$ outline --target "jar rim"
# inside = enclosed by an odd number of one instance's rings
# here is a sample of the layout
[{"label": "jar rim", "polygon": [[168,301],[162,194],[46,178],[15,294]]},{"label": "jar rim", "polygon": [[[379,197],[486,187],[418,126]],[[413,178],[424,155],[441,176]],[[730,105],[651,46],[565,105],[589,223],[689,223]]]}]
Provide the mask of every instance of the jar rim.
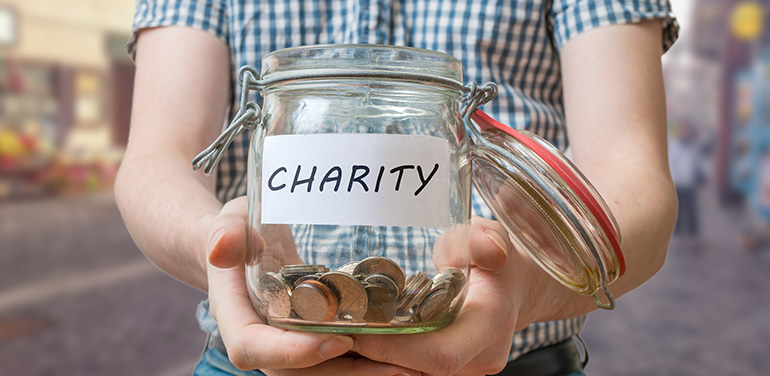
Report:
[{"label": "jar rim", "polygon": [[264,55],[262,60],[261,79],[267,81],[276,76],[282,76],[289,72],[304,71],[319,71],[332,69],[338,72],[350,71],[352,78],[365,72],[396,74],[411,74],[430,77],[434,76],[443,80],[448,80],[462,87],[462,64],[460,60],[446,53],[413,47],[367,44],[323,44],[294,47],[274,51]]}]

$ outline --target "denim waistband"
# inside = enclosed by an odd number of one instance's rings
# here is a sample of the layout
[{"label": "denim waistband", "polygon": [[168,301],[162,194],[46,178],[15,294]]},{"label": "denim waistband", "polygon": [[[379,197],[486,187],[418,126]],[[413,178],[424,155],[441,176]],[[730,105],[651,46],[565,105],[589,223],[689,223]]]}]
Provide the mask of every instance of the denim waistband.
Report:
[{"label": "denim waistband", "polygon": [[[556,344],[537,349],[521,356],[515,360],[509,362],[507,366],[495,376],[516,376],[520,375],[533,376],[566,376],[583,375],[583,371],[588,361],[588,352],[581,338],[577,336],[575,338],[582,346],[584,354],[582,360],[575,340],[571,338]],[[264,376],[261,371],[240,371],[229,361],[224,343],[219,335],[209,335],[204,353],[204,358],[215,367],[239,376]],[[224,375],[224,374],[195,373],[195,376]]]}]

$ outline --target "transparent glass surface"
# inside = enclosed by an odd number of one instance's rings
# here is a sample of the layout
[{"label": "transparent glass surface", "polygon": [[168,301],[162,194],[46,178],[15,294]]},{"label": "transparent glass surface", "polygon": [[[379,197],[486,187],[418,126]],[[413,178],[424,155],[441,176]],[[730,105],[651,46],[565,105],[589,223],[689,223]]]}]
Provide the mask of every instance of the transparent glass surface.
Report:
[{"label": "transparent glass surface", "polygon": [[496,147],[479,146],[473,149],[473,181],[482,197],[498,218],[506,227],[515,243],[529,254],[546,272],[566,286],[579,293],[589,295],[595,293],[605,281],[605,270],[600,253],[606,253],[609,245],[606,236],[579,199],[567,187],[566,183],[530,149],[511,136],[497,129],[481,132],[485,140]]},{"label": "transparent glass surface", "polygon": [[[583,205],[579,205],[582,213],[587,219],[582,223],[589,228],[588,232],[597,244],[596,249],[600,258],[605,273],[604,277],[607,284],[614,282],[622,272],[620,261],[622,254],[622,249],[616,249],[608,237],[613,236],[618,246],[622,241],[621,233],[616,220],[605,201],[596,189],[577,167],[556,148],[545,140],[532,132],[524,130],[519,132],[534,140],[564,164],[578,181],[585,193],[593,197],[598,207],[607,218],[610,228],[605,228],[598,223],[596,216],[591,210]],[[580,202],[580,199],[572,195],[574,201]]]},{"label": "transparent glass surface", "polygon": [[[468,239],[471,183],[467,138],[458,115],[461,92],[447,87],[411,81],[346,77],[342,78],[290,80],[263,89],[262,124],[253,135],[249,154],[248,185],[250,230],[247,268],[247,282],[254,307],[270,325],[293,330],[348,333],[409,333],[430,331],[444,327],[454,320],[465,299],[469,269]],[[444,214],[439,227],[403,224],[373,225],[368,217],[376,218],[389,207],[363,205],[355,210],[358,223],[330,223],[266,220],[263,211],[268,196],[263,187],[279,187],[277,176],[283,177],[295,194],[305,194],[304,190],[358,190],[372,196],[380,187],[380,180],[353,179],[360,164],[341,165],[328,169],[319,167],[316,180],[310,180],[309,170],[265,170],[266,161],[286,159],[302,151],[288,148],[266,151],[266,142],[284,136],[302,136],[308,143],[326,135],[401,135],[425,137],[427,141],[441,140],[448,148],[448,189],[446,197],[435,204],[435,210]],[[461,81],[459,61],[446,55],[408,48],[360,46],[338,47],[319,47],[292,49],[266,56],[263,65],[263,80],[271,75],[299,70],[334,68],[381,69],[432,74]],[[386,170],[390,156],[386,155],[378,174],[400,179],[409,174],[427,182],[433,171],[418,170],[411,166]],[[346,151],[345,144],[319,153],[318,159]],[[373,165],[367,179],[375,177],[378,165]],[[348,202],[335,203],[342,212]],[[306,179],[304,184],[296,184],[301,174]],[[277,202],[289,208],[293,202]]]}]

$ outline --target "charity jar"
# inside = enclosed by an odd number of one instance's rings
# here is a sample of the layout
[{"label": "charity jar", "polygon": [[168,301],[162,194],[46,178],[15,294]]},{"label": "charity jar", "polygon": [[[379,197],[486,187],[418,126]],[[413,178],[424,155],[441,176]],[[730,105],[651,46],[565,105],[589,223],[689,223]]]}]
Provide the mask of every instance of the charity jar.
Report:
[{"label": "charity jar", "polygon": [[[245,279],[253,306],[267,324],[284,329],[345,333],[413,333],[437,330],[450,324],[463,306],[471,273],[468,239],[471,213],[471,192],[474,186],[508,231],[515,245],[524,249],[552,276],[578,293],[593,295],[598,305],[608,308],[615,303],[606,287],[621,273],[622,262],[617,225],[597,192],[560,152],[533,134],[519,133],[496,122],[475,108],[496,96],[496,85],[463,84],[461,61],[447,54],[415,48],[371,45],[321,45],[283,49],[263,56],[261,73],[247,66],[239,70],[240,108],[222,135],[192,163],[210,173],[228,144],[245,129],[253,129],[248,158],[249,229]],[[258,91],[264,100],[261,109],[248,94]],[[597,291],[603,291],[610,303],[600,302]]]},{"label": "charity jar", "polygon": [[[260,89],[264,99],[260,126],[252,138],[248,166],[249,217],[257,244],[248,245],[247,280],[254,304],[269,324],[281,327],[323,331],[396,332],[420,332],[447,326],[462,306],[469,269],[467,244],[471,191],[469,146],[459,113],[462,94],[461,63],[450,55],[408,48],[361,46],[313,46],[278,51],[264,56],[260,78],[269,83]],[[449,85],[425,80],[446,81]]]}]

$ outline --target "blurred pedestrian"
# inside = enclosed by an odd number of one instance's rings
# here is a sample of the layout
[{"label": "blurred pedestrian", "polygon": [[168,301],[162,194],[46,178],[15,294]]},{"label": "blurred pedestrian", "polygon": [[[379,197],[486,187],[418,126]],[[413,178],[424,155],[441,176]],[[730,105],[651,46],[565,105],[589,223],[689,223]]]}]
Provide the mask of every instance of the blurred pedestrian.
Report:
[{"label": "blurred pedestrian", "polygon": [[674,232],[675,238],[679,238],[681,247],[685,249],[696,251],[701,249],[700,238],[700,225],[698,205],[698,191],[705,183],[708,176],[705,161],[705,155],[698,141],[698,135],[696,127],[691,122],[684,122],[674,127],[672,136],[669,142],[669,163],[678,198],[678,216]]},{"label": "blurred pedestrian", "polygon": [[755,192],[747,198],[747,202],[745,202],[745,208],[748,218],[748,223],[741,234],[740,241],[741,248],[747,251],[758,251],[763,248],[770,249],[770,146],[767,146],[763,153],[756,170],[756,183]]}]

